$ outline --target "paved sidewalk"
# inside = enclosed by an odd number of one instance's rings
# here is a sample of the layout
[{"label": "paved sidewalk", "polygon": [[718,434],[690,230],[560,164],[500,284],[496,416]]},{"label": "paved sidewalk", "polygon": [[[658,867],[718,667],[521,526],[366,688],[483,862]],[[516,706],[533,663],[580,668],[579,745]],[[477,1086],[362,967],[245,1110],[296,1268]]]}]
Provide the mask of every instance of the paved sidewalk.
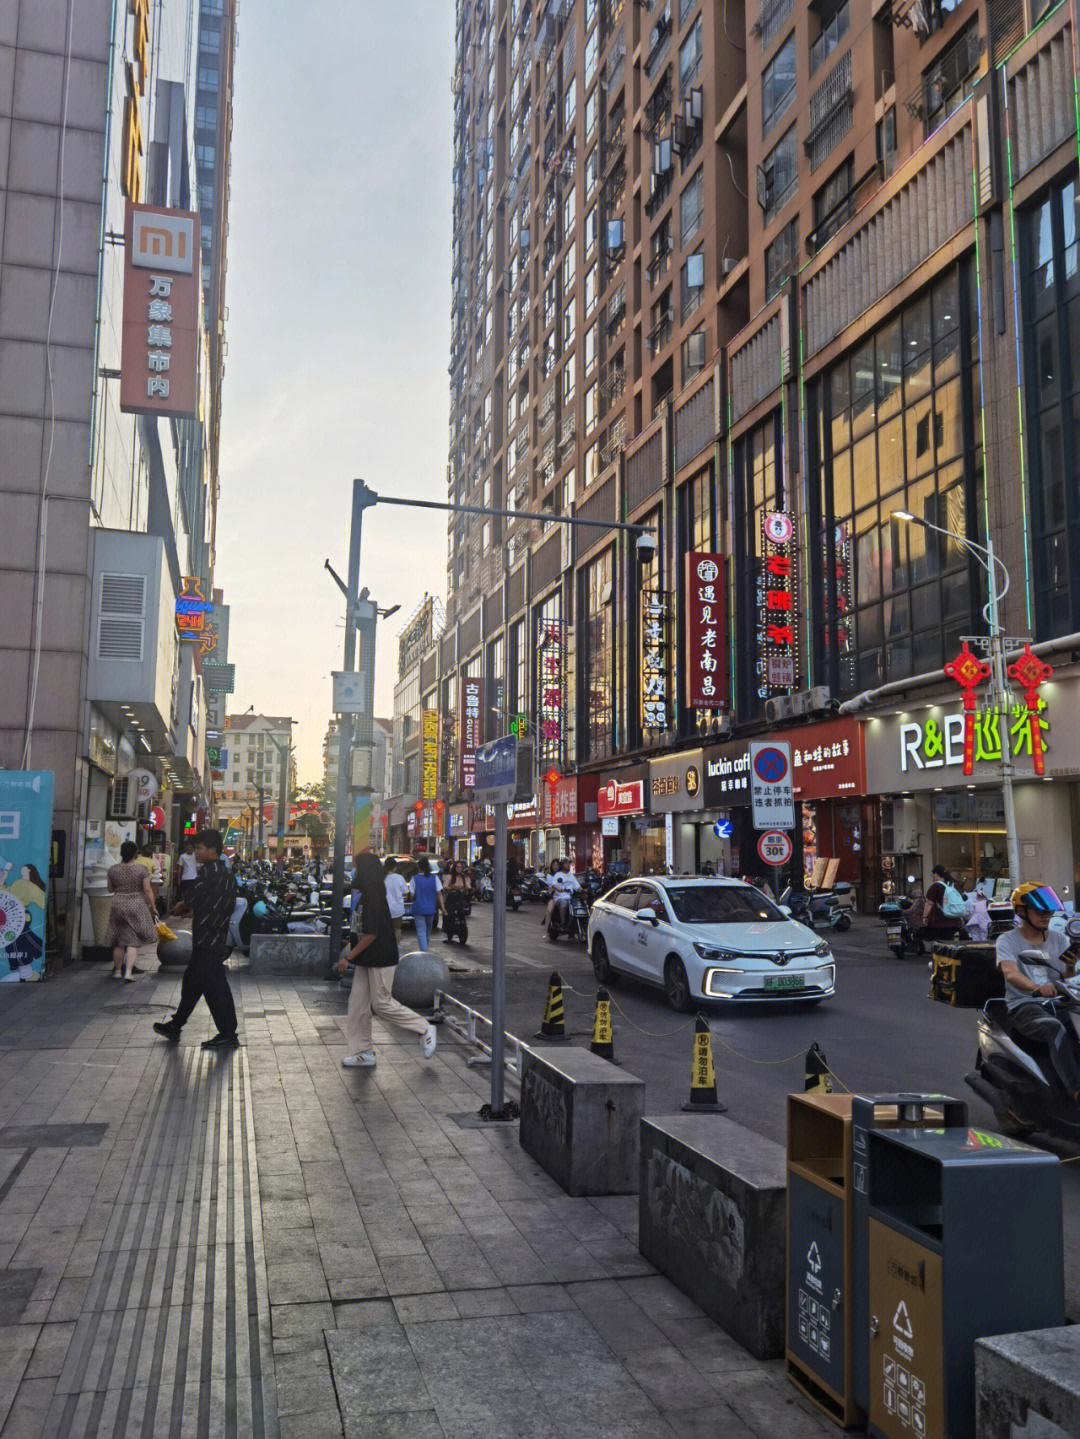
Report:
[{"label": "paved sidewalk", "polygon": [[779,1367],[755,1362],[641,1258],[636,1246],[636,1199],[570,1199],[518,1148],[516,1126],[479,1127],[475,1115],[489,1084],[444,1029],[435,1061],[423,1063],[415,1038],[375,1028],[379,1065],[372,1071],[342,1070],[345,995],[324,982],[234,976],[244,1048],[231,1054],[204,1054],[197,1046],[212,1028],[201,1006],[177,1047],[155,1038],[149,1025],[176,1001],[180,980],[153,973],[127,987],[84,965],[45,985],[0,986],[0,1437],[252,1435],[257,1439],[353,1439],[578,1436],[609,1439],[667,1435],[799,1439],[835,1432],[799,1401]]}]

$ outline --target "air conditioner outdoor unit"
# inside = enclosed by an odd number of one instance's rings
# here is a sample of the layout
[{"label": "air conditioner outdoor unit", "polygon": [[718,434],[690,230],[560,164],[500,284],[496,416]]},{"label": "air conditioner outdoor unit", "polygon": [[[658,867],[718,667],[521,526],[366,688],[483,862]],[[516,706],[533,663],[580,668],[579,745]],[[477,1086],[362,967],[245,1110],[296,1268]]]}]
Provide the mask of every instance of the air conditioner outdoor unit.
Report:
[{"label": "air conditioner outdoor unit", "polygon": [[795,712],[793,697],[785,695],[767,699],[765,705],[765,718],[770,723],[778,723],[792,718]]},{"label": "air conditioner outdoor unit", "polygon": [[832,698],[831,689],[827,686],[817,686],[808,691],[809,708],[812,713],[826,710],[830,708]]}]

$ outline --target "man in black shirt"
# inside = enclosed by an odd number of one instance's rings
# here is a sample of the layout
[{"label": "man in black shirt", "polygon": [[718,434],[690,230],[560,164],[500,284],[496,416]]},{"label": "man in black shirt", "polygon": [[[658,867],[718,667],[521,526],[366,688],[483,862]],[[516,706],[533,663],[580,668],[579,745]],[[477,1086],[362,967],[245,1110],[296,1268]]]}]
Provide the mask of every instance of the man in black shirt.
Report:
[{"label": "man in black shirt", "polygon": [[399,959],[396,937],[386,898],[383,867],[371,851],[362,851],[356,858],[353,886],[359,894],[360,916],[359,932],[338,962],[337,971],[344,976],[350,964],[355,965],[346,1020],[347,1053],[341,1063],[346,1067],[374,1067],[376,1060],[372,1037],[372,1013],[381,1020],[417,1034],[420,1038],[423,1057],[430,1060],[436,1048],[436,1032],[426,1019],[392,998],[392,971]]},{"label": "man in black shirt", "polygon": [[218,830],[203,830],[195,837],[195,856],[201,867],[192,892],[192,954],[182,980],[180,1003],[172,1019],[153,1024],[154,1031],[169,1039],[178,1039],[184,1025],[201,997],[205,997],[218,1032],[201,1046],[205,1049],[232,1049],[238,1046],[236,1010],[224,967],[228,952],[228,929],[236,898],[235,882],[229,867],[221,860],[222,838]]}]

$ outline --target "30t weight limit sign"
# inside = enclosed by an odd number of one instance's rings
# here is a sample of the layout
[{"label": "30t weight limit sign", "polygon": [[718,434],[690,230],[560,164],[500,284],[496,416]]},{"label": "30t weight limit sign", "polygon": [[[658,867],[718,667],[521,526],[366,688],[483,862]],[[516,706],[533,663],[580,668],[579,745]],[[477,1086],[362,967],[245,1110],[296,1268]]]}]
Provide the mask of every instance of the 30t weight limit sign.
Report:
[{"label": "30t weight limit sign", "polygon": [[758,830],[793,830],[795,826],[794,801],[790,744],[780,741],[753,742],[749,747],[753,827]]}]

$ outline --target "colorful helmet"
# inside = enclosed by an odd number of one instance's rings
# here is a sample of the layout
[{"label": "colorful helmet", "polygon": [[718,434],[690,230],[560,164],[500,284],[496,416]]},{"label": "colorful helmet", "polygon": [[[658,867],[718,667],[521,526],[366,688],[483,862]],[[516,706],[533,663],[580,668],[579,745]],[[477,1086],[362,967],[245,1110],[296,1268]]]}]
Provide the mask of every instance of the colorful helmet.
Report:
[{"label": "colorful helmet", "polygon": [[1064,906],[1054,890],[1041,882],[1025,882],[1014,888],[1011,897],[1012,908],[1018,913],[1026,909],[1031,909],[1039,912],[1052,914],[1063,910]]},{"label": "colorful helmet", "polygon": [[262,900],[258,900],[253,907],[253,915],[260,918],[265,917],[267,913],[267,909],[265,904]]}]

